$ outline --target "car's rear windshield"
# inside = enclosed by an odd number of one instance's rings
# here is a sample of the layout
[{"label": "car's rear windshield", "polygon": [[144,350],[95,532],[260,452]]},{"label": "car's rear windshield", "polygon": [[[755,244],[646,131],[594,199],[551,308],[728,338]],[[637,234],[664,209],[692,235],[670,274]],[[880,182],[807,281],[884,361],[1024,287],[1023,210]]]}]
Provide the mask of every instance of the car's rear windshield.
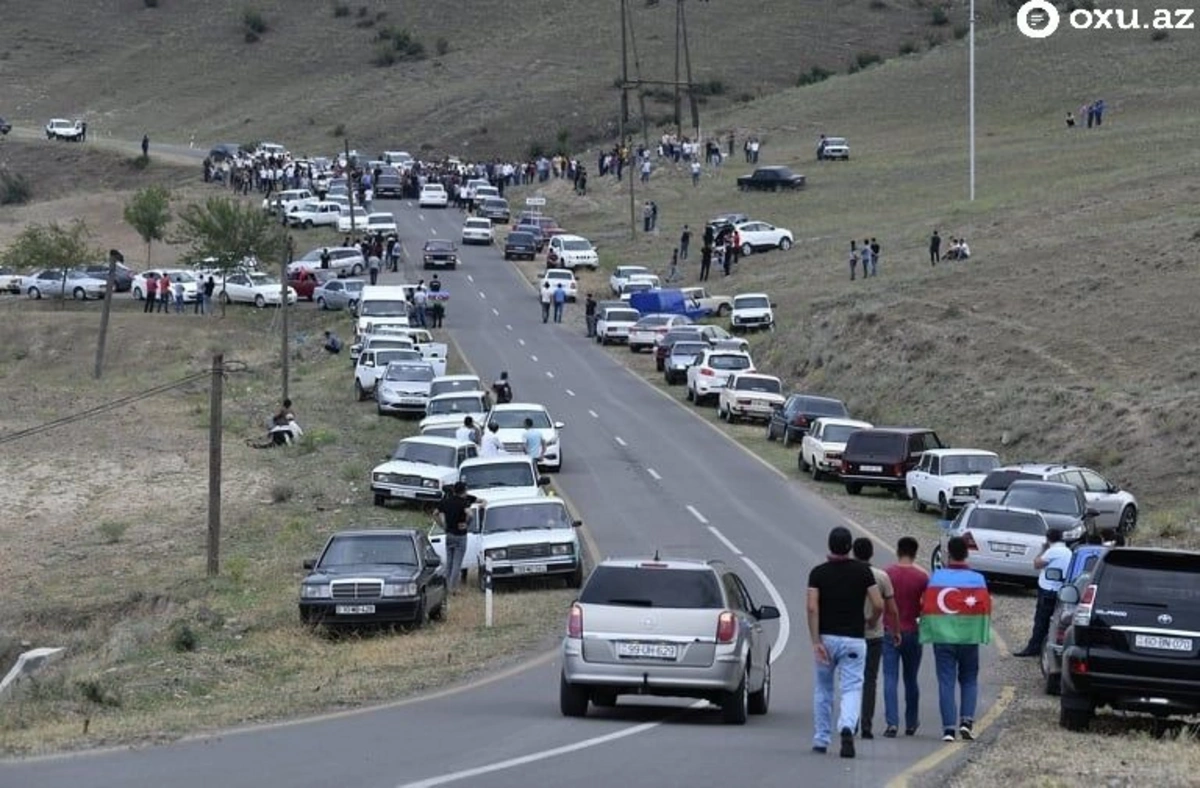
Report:
[{"label": "car's rear windshield", "polygon": [[833,443],[844,443],[848,440],[849,436],[855,432],[859,431],[864,428],[848,425],[831,425],[826,427],[823,433],[823,441]]},{"label": "car's rear windshield", "polygon": [[408,314],[407,302],[403,300],[382,300],[370,299],[360,302],[359,309],[359,316],[387,317],[404,316]]},{"label": "car's rear windshield", "polygon": [[511,487],[536,487],[536,482],[531,464],[524,461],[516,462],[482,465],[463,469],[460,478],[466,484],[468,488],[476,490],[481,489]]},{"label": "car's rear windshield", "polygon": [[515,244],[529,244],[533,242],[534,238],[531,233],[523,231],[518,232],[514,231],[507,238],[507,242]]},{"label": "car's rear windshield", "polygon": [[996,456],[982,455],[956,455],[944,456],[941,461],[941,474],[984,474],[993,470],[1000,464]]},{"label": "car's rear windshield", "polygon": [[485,410],[482,399],[482,395],[471,396],[449,397],[430,401],[427,407],[427,415],[438,415],[460,413],[480,413]]},{"label": "car's rear windshield", "polygon": [[1168,606],[1172,603],[1189,603],[1193,605],[1200,601],[1200,553],[1168,553],[1123,551],[1118,549],[1107,552],[1098,583],[1098,601],[1113,604],[1130,603],[1161,607]]},{"label": "car's rear windshield", "polygon": [[906,445],[905,436],[900,434],[861,431],[852,437],[852,445],[847,448],[855,453],[868,454],[893,454],[898,457],[906,456]]},{"label": "car's rear windshield", "polygon": [[1001,502],[1005,505],[1056,514],[1075,515],[1080,513],[1078,498],[1075,489],[1070,487],[1031,485],[1011,485]]},{"label": "car's rear windshield", "polygon": [[741,391],[746,391],[777,394],[781,393],[781,385],[779,381],[771,378],[752,376],[743,376],[738,378],[735,384],[735,389]]},{"label": "car's rear windshield", "polygon": [[456,451],[453,447],[415,441],[402,441],[392,455],[392,460],[403,461],[421,464],[428,464],[443,467],[456,467]]},{"label": "car's rear windshield", "polygon": [[422,358],[420,352],[412,349],[390,349],[381,351],[375,353],[375,360],[376,366],[383,367],[392,362],[401,361],[419,360]]},{"label": "car's rear windshield", "polygon": [[800,397],[797,409],[807,414],[822,416],[844,417],[848,415],[845,405],[840,400],[816,397]]},{"label": "car's rear windshield", "polygon": [[711,571],[612,566],[601,565],[594,570],[580,596],[580,601],[586,604],[665,608],[700,609],[720,608],[724,604],[716,574]]},{"label": "car's rear windshield", "polygon": [[707,348],[707,344],[702,342],[682,341],[678,341],[673,344],[672,349],[672,354],[677,355],[699,355]]},{"label": "car's rear windshield", "polygon": [[609,322],[636,322],[639,318],[639,313],[635,310],[613,309],[607,311],[604,316],[605,320]]},{"label": "car's rear windshield", "polygon": [[356,536],[334,537],[326,549],[319,562],[319,568],[328,568],[351,565],[392,565],[417,566],[417,556],[414,542],[410,537],[386,535],[377,536]]},{"label": "car's rear windshield", "polygon": [[735,370],[748,369],[751,365],[750,359],[744,355],[736,354],[715,354],[709,356],[707,364],[711,369],[726,370]]},{"label": "car's rear windshield", "polygon": [[1044,535],[1047,530],[1043,519],[1037,516],[1025,513],[988,509],[974,509],[967,524],[967,528],[1016,533],[1030,535]]},{"label": "car's rear windshield", "polygon": [[672,318],[666,315],[650,315],[637,320],[636,327],[643,328],[652,328],[666,325]]},{"label": "car's rear windshield", "polygon": [[431,396],[460,391],[478,391],[481,385],[475,380],[443,380],[441,381],[435,381],[431,387]]},{"label": "car's rear windshield", "polygon": [[536,503],[497,507],[487,509],[484,518],[483,529],[485,533],[531,529],[563,529],[572,527],[571,518],[560,501],[549,499],[543,503]]},{"label": "car's rear windshield", "polygon": [[549,429],[552,425],[546,412],[539,410],[501,410],[491,413],[489,423],[496,423],[501,429],[525,429],[525,419],[531,420],[534,429]]}]

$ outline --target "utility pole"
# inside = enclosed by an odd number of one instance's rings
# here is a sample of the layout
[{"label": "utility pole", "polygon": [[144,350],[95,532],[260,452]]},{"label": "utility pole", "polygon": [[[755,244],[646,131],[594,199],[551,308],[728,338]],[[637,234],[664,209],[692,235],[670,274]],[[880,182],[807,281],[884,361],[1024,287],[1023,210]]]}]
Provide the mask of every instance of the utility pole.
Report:
[{"label": "utility pole", "polygon": [[970,0],[969,38],[969,131],[969,200],[974,202],[976,189],[975,184],[976,166],[975,143],[975,29],[976,21],[974,0]]},{"label": "utility pole", "polygon": [[212,359],[212,376],[210,392],[208,519],[207,548],[207,576],[212,577],[218,576],[220,569],[221,496],[221,480],[223,416],[222,417],[224,365],[222,353],[216,353]]},{"label": "utility pole", "polygon": [[[627,7],[628,0],[620,0],[621,43],[622,65],[621,79],[622,83],[621,96],[621,108],[619,130],[618,156],[620,156],[626,145],[626,124],[628,120],[628,92],[630,88],[628,68],[627,38],[629,30]],[[634,187],[635,174],[631,171],[629,175],[629,208],[631,239],[636,239],[636,221]],[[619,162],[619,166],[624,166],[623,162]]]},{"label": "utility pole", "polygon": [[282,346],[281,350],[282,392],[281,401],[289,399],[289,343],[290,337],[289,324],[290,314],[288,300],[289,291],[288,278],[288,270],[292,262],[294,251],[294,242],[289,233],[287,241],[286,253],[281,264],[281,302],[280,306],[282,321]]},{"label": "utility pole", "polygon": [[116,267],[118,263],[124,263],[124,257],[118,250],[112,249],[109,253],[109,266],[107,274],[107,281],[98,337],[94,368],[94,378],[98,380],[102,375],[107,333],[109,324],[113,294],[115,290]]},{"label": "utility pole", "polygon": [[694,141],[697,145],[700,141],[699,137],[700,127],[698,104],[694,88],[692,67],[690,57],[689,37],[687,29],[686,12],[683,4],[685,0],[679,0],[680,17],[689,101],[694,132]]},{"label": "utility pole", "polygon": [[683,0],[676,0],[675,27],[674,89],[674,116],[676,128],[676,141],[682,139],[682,115],[680,85],[680,67]]},{"label": "utility pole", "polygon": [[355,186],[350,175],[352,171],[351,164],[348,137],[344,138],[344,145],[346,164],[346,173],[349,197],[348,203],[349,207],[351,235],[356,235],[356,225],[354,208],[355,206]]}]

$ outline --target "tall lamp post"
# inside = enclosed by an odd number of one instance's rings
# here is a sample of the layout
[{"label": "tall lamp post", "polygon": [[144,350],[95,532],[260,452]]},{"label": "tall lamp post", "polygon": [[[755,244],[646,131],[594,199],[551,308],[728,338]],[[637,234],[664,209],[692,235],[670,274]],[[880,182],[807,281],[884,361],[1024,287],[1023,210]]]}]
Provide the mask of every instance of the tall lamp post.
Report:
[{"label": "tall lamp post", "polygon": [[975,29],[976,25],[975,0],[970,0],[969,9],[969,89],[968,128],[969,142],[969,201],[975,201],[975,179],[976,167],[975,144]]}]

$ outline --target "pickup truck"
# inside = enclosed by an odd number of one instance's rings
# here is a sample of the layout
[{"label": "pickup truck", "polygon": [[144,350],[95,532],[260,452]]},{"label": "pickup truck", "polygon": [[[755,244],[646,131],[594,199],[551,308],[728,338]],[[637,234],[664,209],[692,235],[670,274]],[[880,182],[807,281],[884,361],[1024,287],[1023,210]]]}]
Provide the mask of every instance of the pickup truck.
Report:
[{"label": "pickup truck", "polygon": [[756,169],[751,175],[737,177],[737,186],[740,191],[760,190],[764,191],[799,190],[804,188],[806,179],[804,175],[795,174],[789,168],[781,166],[770,166]]},{"label": "pickup truck", "polygon": [[686,298],[696,303],[699,308],[719,317],[727,317],[732,308],[732,297],[723,295],[710,295],[704,287],[684,287],[679,289]]}]

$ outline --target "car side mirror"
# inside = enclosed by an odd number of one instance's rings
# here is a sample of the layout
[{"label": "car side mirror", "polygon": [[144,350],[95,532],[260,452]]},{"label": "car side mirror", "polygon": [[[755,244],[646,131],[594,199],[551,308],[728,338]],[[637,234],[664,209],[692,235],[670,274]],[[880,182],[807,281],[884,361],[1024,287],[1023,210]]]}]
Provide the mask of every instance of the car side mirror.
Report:
[{"label": "car side mirror", "polygon": [[560,430],[564,428],[566,423],[559,421],[558,422],[554,422],[554,426],[556,430]]},{"label": "car side mirror", "polygon": [[549,486],[550,480],[548,476],[540,476],[537,480],[537,486],[542,487]]},{"label": "car side mirror", "polygon": [[575,528],[581,528],[584,524],[582,520],[574,520],[572,523],[572,527]]},{"label": "car side mirror", "polygon": [[770,305],[772,309],[773,309],[777,308],[777,304],[773,302]]},{"label": "car side mirror", "polygon": [[777,607],[769,605],[764,605],[755,610],[755,618],[760,621],[765,620],[772,620],[780,618],[780,612]]},{"label": "car side mirror", "polygon": [[426,557],[426,565],[431,568],[436,568],[442,565],[442,561],[440,557],[436,555],[430,555]]},{"label": "car side mirror", "polygon": [[782,412],[784,409],[784,405],[781,403],[772,403],[771,407],[772,407],[773,411],[778,412]]},{"label": "car side mirror", "polygon": [[1078,604],[1080,601],[1080,596],[1079,589],[1072,585],[1062,586],[1058,593],[1058,600],[1066,604]]},{"label": "car side mirror", "polygon": [[1045,577],[1048,581],[1055,582],[1061,582],[1064,580],[1063,571],[1057,567],[1053,567],[1045,569]]},{"label": "car side mirror", "polygon": [[314,569],[316,565],[316,559],[307,559],[303,561],[303,569],[310,571]]},{"label": "car side mirror", "polygon": [[1100,516],[1100,512],[1093,508],[1088,508],[1085,512],[1085,517],[1089,519],[1094,519]]}]

